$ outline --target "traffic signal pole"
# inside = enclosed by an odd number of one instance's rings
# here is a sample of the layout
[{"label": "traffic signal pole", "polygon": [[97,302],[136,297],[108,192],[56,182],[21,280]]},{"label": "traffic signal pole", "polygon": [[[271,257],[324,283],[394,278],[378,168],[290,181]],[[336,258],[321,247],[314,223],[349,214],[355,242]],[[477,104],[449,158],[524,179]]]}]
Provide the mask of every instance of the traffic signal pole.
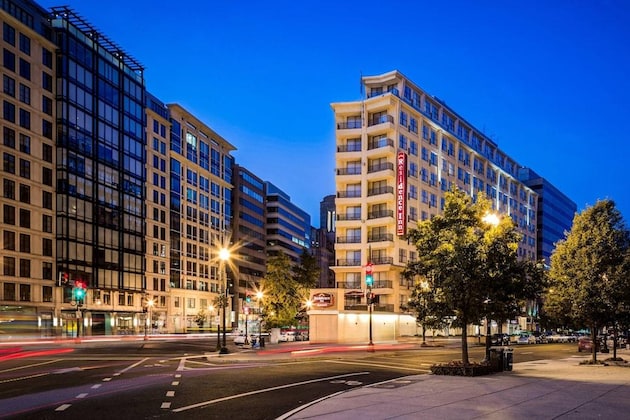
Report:
[{"label": "traffic signal pole", "polygon": [[367,291],[366,298],[368,306],[369,316],[369,335],[368,352],[374,352],[373,336],[372,315],[372,310],[373,298],[372,294],[373,280],[373,264],[369,260],[366,266],[366,281]]}]

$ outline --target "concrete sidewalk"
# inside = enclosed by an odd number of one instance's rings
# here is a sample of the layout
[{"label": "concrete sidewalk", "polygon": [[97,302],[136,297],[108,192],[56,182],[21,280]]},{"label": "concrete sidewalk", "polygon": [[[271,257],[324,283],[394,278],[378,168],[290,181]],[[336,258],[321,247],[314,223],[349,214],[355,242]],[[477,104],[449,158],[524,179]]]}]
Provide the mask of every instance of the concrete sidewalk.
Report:
[{"label": "concrete sidewalk", "polygon": [[[579,365],[580,361],[590,359],[590,354],[559,360],[544,360],[514,364],[513,371],[478,377],[458,377],[426,374],[411,376],[383,383],[371,385],[336,394],[312,404],[308,404],[287,414],[279,419],[500,419],[599,419],[626,418],[630,417],[630,366]],[[617,355],[627,361],[630,357],[630,350],[620,350]],[[601,360],[612,356],[602,354],[597,357]]]}]

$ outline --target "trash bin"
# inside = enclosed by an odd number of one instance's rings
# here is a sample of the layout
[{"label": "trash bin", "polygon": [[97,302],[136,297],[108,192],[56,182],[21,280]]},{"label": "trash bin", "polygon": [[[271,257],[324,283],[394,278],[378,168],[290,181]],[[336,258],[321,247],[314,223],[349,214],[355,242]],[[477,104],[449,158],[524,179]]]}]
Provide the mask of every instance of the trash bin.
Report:
[{"label": "trash bin", "polygon": [[259,347],[262,348],[266,347],[265,346],[265,339],[264,337],[260,337]]},{"label": "trash bin", "polygon": [[506,371],[512,371],[513,367],[513,349],[508,347],[504,347],[503,350],[503,370]]},{"label": "trash bin", "polygon": [[504,370],[504,357],[502,348],[490,347],[490,364],[494,372],[500,372]]}]

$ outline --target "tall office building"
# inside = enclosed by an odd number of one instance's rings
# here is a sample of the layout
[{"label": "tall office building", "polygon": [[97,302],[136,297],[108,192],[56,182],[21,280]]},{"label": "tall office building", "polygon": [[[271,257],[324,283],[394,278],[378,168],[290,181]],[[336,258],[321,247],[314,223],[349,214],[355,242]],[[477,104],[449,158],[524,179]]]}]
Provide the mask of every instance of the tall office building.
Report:
[{"label": "tall office building", "polygon": [[519,249],[520,258],[535,258],[537,194],[518,179],[518,164],[492,141],[443,102],[427,93],[397,70],[380,75],[361,78],[367,96],[359,101],[332,103],[336,125],[336,214],[336,264],[333,268],[337,283],[336,296],[321,296],[321,310],[312,312],[322,320],[335,309],[338,314],[336,322],[327,321],[329,331],[324,339],[357,340],[357,330],[364,334],[368,328],[351,328],[352,321],[367,311],[365,299],[365,266],[372,263],[375,300],[374,310],[386,316],[379,318],[375,339],[393,339],[400,335],[416,333],[414,319],[405,314],[405,305],[411,296],[413,285],[401,275],[406,263],[416,260],[418,251],[403,236],[419,222],[441,212],[444,204],[444,193],[454,187],[462,189],[472,196],[483,193],[491,199],[495,210],[499,213],[513,218],[524,237]]},{"label": "tall office building", "polygon": [[[266,250],[266,232],[265,228],[266,212],[266,191],[264,181],[243,166],[236,165],[234,171],[234,219],[233,238],[235,245],[235,261],[238,268],[236,311],[239,315],[239,328],[245,331],[244,322],[258,322],[261,307],[256,293],[260,290],[260,283],[266,272],[267,255]],[[252,332],[261,325],[257,324],[247,330]]]},{"label": "tall office building", "polygon": [[56,96],[57,100],[56,161],[56,248],[57,269],[69,279],[70,285],[64,288],[63,313],[69,321],[74,318],[75,308],[70,305],[75,299],[72,295],[72,282],[80,281],[86,283],[90,292],[85,302],[83,326],[90,328],[92,334],[104,334],[111,330],[118,333],[134,331],[146,286],[144,274],[145,202],[145,110],[145,86],[143,66],[68,7],[52,8],[51,22],[57,46]]},{"label": "tall office building", "polygon": [[147,215],[146,256],[146,280],[145,299],[143,308],[151,319],[148,325],[156,332],[174,332],[174,326],[169,321],[170,281],[170,215],[169,210],[170,184],[170,175],[168,170],[170,161],[170,135],[171,131],[170,112],[167,106],[156,97],[147,92],[146,101],[147,126],[146,133],[147,138],[146,145],[147,160],[146,171],[147,175],[146,196]]},{"label": "tall office building", "polygon": [[289,256],[292,262],[298,262],[304,248],[308,251],[311,245],[311,229],[310,216],[304,211],[292,202],[289,195],[270,182],[266,182],[266,221],[267,251],[269,255],[280,253],[284,253]]},{"label": "tall office building", "polygon": [[334,272],[329,268],[335,265],[334,260],[335,226],[336,218],[335,199],[335,195],[329,195],[324,197],[320,203],[320,228],[314,229],[312,252],[316,258],[320,269],[320,274],[317,287],[324,288],[334,287],[335,283]]},{"label": "tall office building", "polygon": [[54,198],[57,161],[64,158],[55,154],[54,129],[56,109],[53,105],[57,86],[54,82],[56,63],[54,57],[56,49],[46,11],[30,1],[19,2],[3,1],[0,7],[0,18],[3,29],[2,44],[3,58],[1,70],[3,81],[2,101],[3,113],[0,123],[3,137],[0,147],[2,157],[0,207],[1,254],[0,261],[0,318],[3,332],[9,334],[31,333],[31,327],[39,326],[39,334],[52,335],[59,324],[61,291],[56,285],[57,280],[54,221],[58,206]]},{"label": "tall office building", "polygon": [[557,241],[565,238],[565,232],[571,230],[573,219],[577,211],[577,207],[575,203],[546,179],[539,175],[531,169],[523,167],[519,169],[518,175],[520,180],[538,194],[537,219],[537,251],[536,249],[537,260],[544,260],[548,266],[550,263],[550,257],[555,247]]},{"label": "tall office building", "polygon": [[[232,247],[232,201],[234,160],[230,153],[235,150],[234,146],[178,104],[169,104],[170,120],[170,147],[168,169],[170,177],[169,216],[170,240],[169,259],[170,293],[169,314],[175,331],[182,331],[208,324],[215,314],[210,308],[214,298],[219,294],[234,295],[235,266],[230,260],[223,264],[219,259],[219,249]],[[236,321],[233,314],[228,317],[228,325]],[[234,306],[233,301],[227,310],[231,313]]]}]

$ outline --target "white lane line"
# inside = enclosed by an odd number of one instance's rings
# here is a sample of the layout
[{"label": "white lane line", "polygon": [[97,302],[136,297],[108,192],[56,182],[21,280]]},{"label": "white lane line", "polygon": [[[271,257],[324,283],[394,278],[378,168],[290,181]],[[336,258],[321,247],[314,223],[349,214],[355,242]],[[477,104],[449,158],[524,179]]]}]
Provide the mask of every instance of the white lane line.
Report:
[{"label": "white lane line", "polygon": [[75,398],[80,399],[84,398],[89,394],[87,393],[82,393],[78,394]]},{"label": "white lane line", "polygon": [[164,402],[162,403],[160,408],[163,409],[169,409],[171,405],[171,402]]},{"label": "white lane line", "polygon": [[49,375],[49,373],[40,373],[42,374],[37,374],[14,378],[3,380],[0,381],[0,384],[4,383],[13,382],[21,380],[29,379],[38,377],[45,376]]},{"label": "white lane line", "polygon": [[120,371],[119,372],[118,374],[121,374],[126,372],[131,369],[132,369],[150,359],[151,358],[145,358],[135,363]]},{"label": "white lane line", "polygon": [[175,391],[167,391],[166,393],[166,397],[174,397],[175,395]]},{"label": "white lane line", "polygon": [[47,364],[54,363],[61,361],[63,359],[57,359],[55,360],[47,361],[45,362],[27,365],[17,367],[13,368],[0,370],[0,373],[3,373],[18,370],[39,366]]},{"label": "white lane line", "polygon": [[334,380],[335,379],[354,376],[371,374],[369,372],[358,372],[356,373],[352,373],[341,375],[310,380],[263,389],[225,397],[213,400],[211,400],[183,407],[173,410],[173,412],[181,412],[201,407],[220,402],[252,395],[288,388],[299,386],[312,383]]},{"label": "white lane line", "polygon": [[55,411],[64,411],[72,405],[70,404],[62,404],[62,405],[56,408]]},{"label": "white lane line", "polygon": [[423,369],[400,366],[395,364],[387,365],[389,364],[379,364],[364,362],[356,362],[336,360],[328,360],[329,363],[347,364],[352,365],[357,365],[375,367],[390,368],[394,368],[402,370],[406,370],[418,372],[427,372],[428,369]]},{"label": "white lane line", "polygon": [[112,380],[112,378],[108,377],[107,378],[103,378],[102,380],[103,382],[107,382]]},{"label": "white lane line", "polygon": [[92,386],[91,389],[97,389],[101,387],[103,385],[101,384],[96,384]]},{"label": "white lane line", "polygon": [[299,412],[312,405],[316,404],[329,398],[331,398],[343,393],[347,391],[341,391],[325,396],[314,401],[308,403],[296,408],[293,410],[275,419],[278,420],[284,420],[288,419],[295,414]]},{"label": "white lane line", "polygon": [[175,374],[174,377],[177,378],[181,378],[182,375],[180,374]]},{"label": "white lane line", "polygon": [[179,381],[174,381],[170,384],[173,386],[177,386],[179,385]]}]

